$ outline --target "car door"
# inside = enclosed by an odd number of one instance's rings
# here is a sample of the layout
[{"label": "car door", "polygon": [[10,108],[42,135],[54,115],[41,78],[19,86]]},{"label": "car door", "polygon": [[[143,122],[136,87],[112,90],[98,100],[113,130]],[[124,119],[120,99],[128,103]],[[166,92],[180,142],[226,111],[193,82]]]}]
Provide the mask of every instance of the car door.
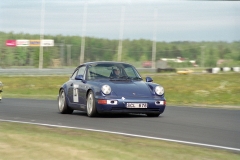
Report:
[{"label": "car door", "polygon": [[[86,76],[86,66],[83,66],[80,68],[79,69],[78,75],[80,75],[84,78],[81,80],[74,80],[76,81],[75,85],[76,84],[74,88],[75,88],[75,92],[78,97],[78,103],[80,104],[84,104],[86,96],[85,97],[86,93],[86,80],[85,82]],[[74,98],[77,100],[77,97]]]},{"label": "car door", "polygon": [[74,85],[73,85],[75,82],[75,78],[78,72],[78,67],[73,74],[70,78],[70,79],[67,85],[68,86],[67,89],[68,87],[67,96],[70,103],[70,106],[72,106],[74,102],[74,92],[73,94],[74,90]]},{"label": "car door", "polygon": [[[78,107],[79,107],[79,104],[83,104],[84,100],[82,99],[84,98],[82,93],[85,85],[84,84],[83,82],[85,77],[85,72],[86,66],[82,65],[84,66],[80,66],[74,73],[70,79],[70,82],[68,92],[68,98],[71,104],[71,106]],[[83,77],[83,80],[79,80],[75,79],[75,78],[80,75],[84,76]]]},{"label": "car door", "polygon": [[72,90],[73,102],[74,104],[79,106],[80,105],[84,103],[85,93],[85,74],[86,66],[80,66],[76,75],[77,76],[81,75],[83,79],[81,80],[73,79],[73,81],[71,85],[72,85]]}]

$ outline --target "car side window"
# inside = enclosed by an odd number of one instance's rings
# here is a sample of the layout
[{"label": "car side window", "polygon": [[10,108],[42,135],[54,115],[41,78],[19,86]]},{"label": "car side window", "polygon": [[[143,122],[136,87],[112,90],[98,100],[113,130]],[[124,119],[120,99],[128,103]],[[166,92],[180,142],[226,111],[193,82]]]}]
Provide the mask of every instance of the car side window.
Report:
[{"label": "car side window", "polygon": [[76,76],[78,72],[78,70],[77,70],[72,74],[71,79],[75,79]]},{"label": "car side window", "polygon": [[74,78],[78,75],[83,75],[83,77],[85,72],[86,66],[82,66],[80,67],[75,71],[71,77],[71,79],[76,79]]},{"label": "car side window", "polygon": [[86,67],[87,66],[83,66],[79,68],[77,75],[84,75],[84,74]]},{"label": "car side window", "polygon": [[82,66],[80,67],[79,68],[77,74],[77,76],[80,75],[84,76],[83,77],[84,80],[86,77],[85,73],[86,67],[87,66]]}]

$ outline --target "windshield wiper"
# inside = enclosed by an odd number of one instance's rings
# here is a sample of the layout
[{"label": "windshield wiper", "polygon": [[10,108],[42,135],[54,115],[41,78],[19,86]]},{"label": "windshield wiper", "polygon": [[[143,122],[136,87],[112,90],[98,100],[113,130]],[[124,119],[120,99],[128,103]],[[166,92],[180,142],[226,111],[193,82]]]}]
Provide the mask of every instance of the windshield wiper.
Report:
[{"label": "windshield wiper", "polygon": [[131,79],[135,80],[142,80],[142,78],[138,77],[135,77]]},{"label": "windshield wiper", "polygon": [[126,76],[121,76],[118,78],[129,80],[127,79],[132,79],[130,77]]},{"label": "windshield wiper", "polygon": [[131,78],[127,76],[122,76],[118,77],[110,77],[110,80],[117,81],[121,81],[130,80]]}]

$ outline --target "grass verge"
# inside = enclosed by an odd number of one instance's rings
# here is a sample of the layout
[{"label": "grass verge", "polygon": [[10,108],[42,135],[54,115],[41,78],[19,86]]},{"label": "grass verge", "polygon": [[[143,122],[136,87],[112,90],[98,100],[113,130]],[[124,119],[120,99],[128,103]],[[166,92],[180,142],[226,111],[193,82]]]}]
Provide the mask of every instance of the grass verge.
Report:
[{"label": "grass verge", "polygon": [[104,133],[93,132],[81,130],[50,127],[26,124],[22,124],[5,122],[0,122],[0,159],[4,160],[19,159],[17,160],[42,159],[54,159],[63,160],[67,159],[69,160],[73,159],[90,160],[130,160],[134,159],[143,160],[149,159],[154,160],[170,160],[174,159],[183,160],[228,160],[235,160],[240,159],[240,154],[224,150],[199,147],[198,146],[184,145],[177,143],[154,140]]},{"label": "grass verge", "polygon": [[[190,105],[207,106],[211,105],[220,106],[240,106],[240,87],[239,83],[240,75],[239,73],[223,74],[191,74],[187,75],[169,74],[162,74],[156,73],[150,75],[153,79],[155,83],[161,84],[165,89],[165,96],[167,99],[167,104],[174,105]],[[4,88],[3,97],[14,98],[12,97],[22,98],[53,99],[55,100],[58,94],[58,90],[61,85],[70,78],[67,76],[21,76],[23,77],[15,76],[0,76],[0,81],[4,82]],[[144,73],[143,76],[144,77],[148,76],[148,74]]]}]

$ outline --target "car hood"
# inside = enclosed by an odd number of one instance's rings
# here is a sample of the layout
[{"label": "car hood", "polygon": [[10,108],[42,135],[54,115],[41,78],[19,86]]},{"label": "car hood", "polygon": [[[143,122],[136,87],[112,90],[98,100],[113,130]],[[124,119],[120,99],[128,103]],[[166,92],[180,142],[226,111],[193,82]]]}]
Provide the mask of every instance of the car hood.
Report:
[{"label": "car hood", "polygon": [[134,96],[143,97],[147,97],[152,96],[152,92],[149,86],[146,82],[140,81],[108,81],[108,83],[101,82],[103,83],[101,84],[107,84],[111,87],[112,91],[113,94],[117,96],[121,96],[136,97]]}]

